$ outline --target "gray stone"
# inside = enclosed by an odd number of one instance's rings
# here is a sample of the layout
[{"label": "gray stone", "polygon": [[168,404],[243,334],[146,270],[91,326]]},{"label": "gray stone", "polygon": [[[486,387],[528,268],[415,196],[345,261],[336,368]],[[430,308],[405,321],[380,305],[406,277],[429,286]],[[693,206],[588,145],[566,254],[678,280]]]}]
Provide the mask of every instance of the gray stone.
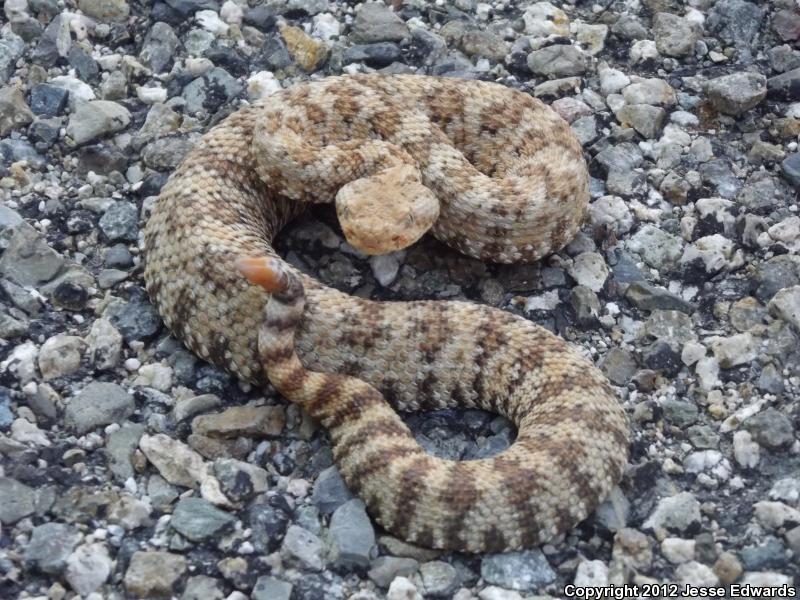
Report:
[{"label": "gray stone", "polygon": [[271,576],[260,576],[256,582],[251,593],[252,600],[289,600],[292,594],[293,586],[289,583]]},{"label": "gray stone", "polygon": [[174,589],[186,571],[187,565],[186,559],[182,556],[167,552],[155,551],[137,551],[132,556],[124,578],[125,587],[129,595],[140,598],[161,597],[170,598],[174,593]]},{"label": "gray stone", "polygon": [[33,529],[29,543],[25,551],[24,558],[26,564],[39,571],[53,575],[59,574],[65,569],[67,559],[81,539],[81,534],[70,525],[58,523],[45,523]]},{"label": "gray stone", "polygon": [[628,249],[639,254],[646,263],[657,269],[661,269],[674,265],[681,256],[683,243],[678,237],[649,224],[640,228],[627,242]]},{"label": "gray stone", "polygon": [[136,241],[138,234],[138,224],[139,218],[137,206],[130,202],[122,201],[118,201],[111,204],[100,219],[99,224],[101,229],[109,241]]},{"label": "gray stone", "polygon": [[401,57],[401,51],[399,46],[395,43],[383,42],[378,43],[354,45],[346,49],[342,55],[342,60],[344,64],[348,64],[358,62],[362,62],[374,68],[379,68],[387,66],[396,61]]},{"label": "gray stone", "polygon": [[600,363],[600,367],[611,382],[616,385],[627,385],[636,372],[638,368],[636,360],[631,353],[620,348],[611,348]]},{"label": "gray stone", "polygon": [[78,0],[78,7],[87,15],[98,19],[102,21],[124,22],[128,17],[130,13],[130,9],[127,0]]},{"label": "gray stone", "polygon": [[706,22],[706,27],[709,32],[717,34],[723,41],[741,50],[751,48],[754,43],[762,23],[767,8],[744,0],[719,0],[712,8]]},{"label": "gray stone", "polygon": [[770,407],[744,421],[743,426],[752,436],[755,441],[764,448],[777,449],[792,443],[795,438],[792,424],[789,418],[784,414],[775,409]]},{"label": "gray stone", "polygon": [[64,422],[66,427],[82,435],[98,427],[123,421],[135,411],[135,402],[132,396],[123,388],[115,383],[99,382],[92,382],[70,400],[64,414]]},{"label": "gray stone", "polygon": [[127,342],[149,338],[159,330],[161,325],[161,320],[155,308],[146,300],[137,299],[127,302],[118,302],[110,303],[104,314]]},{"label": "gray stone", "polygon": [[146,36],[141,50],[139,56],[142,63],[150,67],[154,73],[160,73],[166,71],[172,62],[180,43],[179,39],[170,25],[163,22],[156,22],[152,26]]},{"label": "gray stone", "polygon": [[41,34],[37,45],[32,54],[32,60],[36,63],[46,68],[53,67],[60,58],[66,58],[72,45],[70,30],[70,16],[66,13],[56,14]]},{"label": "gray stone", "polygon": [[662,55],[676,57],[688,56],[693,55],[696,43],[702,36],[702,28],[696,23],[671,13],[661,12],[655,15],[653,26],[653,31],[658,52]]},{"label": "gray stone", "polygon": [[4,137],[14,130],[23,128],[33,121],[34,115],[27,103],[20,89],[15,86],[0,87],[0,137]]},{"label": "gray stone", "polygon": [[17,60],[23,53],[25,49],[25,43],[22,38],[9,31],[4,33],[2,38],[0,38],[0,83],[6,83],[15,70]]},{"label": "gray stone", "polygon": [[109,469],[118,482],[123,483],[128,479],[134,476],[134,471],[132,460],[134,450],[138,447],[139,441],[145,430],[144,426],[140,424],[129,423],[108,435],[105,451]]},{"label": "gray stone", "polygon": [[336,467],[332,466],[321,472],[314,483],[314,490],[311,495],[311,500],[316,506],[322,514],[330,514],[346,502],[354,497],[353,496]]},{"label": "gray stone", "polygon": [[677,101],[675,90],[664,80],[657,78],[648,78],[639,80],[625,87],[622,91],[623,98],[627,104],[632,105],[642,104],[665,107],[674,106]]},{"label": "gray stone", "polygon": [[684,429],[697,421],[699,411],[696,405],[691,402],[672,398],[668,398],[661,404],[666,420],[679,428]]},{"label": "gray stone", "polygon": [[66,130],[67,135],[71,138],[75,145],[82,145],[127,128],[131,120],[131,116],[129,112],[124,106],[108,100],[94,100],[81,104],[71,115]]},{"label": "gray stone", "polygon": [[62,113],[67,104],[68,92],[66,89],[47,84],[39,84],[31,88],[30,97],[30,108],[34,115],[45,117],[52,117]]},{"label": "gray stone", "polygon": [[297,525],[290,525],[286,531],[281,548],[281,553],[288,565],[296,565],[311,571],[321,571],[324,565],[324,547],[322,542],[317,536]]},{"label": "gray stone", "polygon": [[629,143],[622,143],[614,146],[610,146],[600,152],[595,156],[595,160],[605,169],[607,173],[630,171],[641,165],[643,158],[642,152],[635,144]]},{"label": "gray stone", "polygon": [[452,565],[443,561],[430,561],[421,565],[419,569],[420,576],[422,580],[426,595],[433,597],[452,597],[452,594],[456,589],[459,583],[458,573]]},{"label": "gray stone", "polygon": [[710,80],[706,86],[706,92],[713,106],[719,111],[729,115],[738,116],[743,114],[758,104],[767,96],[767,81],[765,76],[759,73],[751,72],[738,72]]},{"label": "gray stone", "polygon": [[556,580],[556,574],[550,566],[545,556],[539,549],[526,551],[519,551],[486,555],[481,561],[481,575],[486,582],[508,589],[523,591],[534,591]]},{"label": "gray stone", "polygon": [[532,51],[528,56],[527,63],[530,70],[535,74],[552,77],[561,77],[579,75],[585,73],[587,66],[587,56],[575,46],[558,44]]},{"label": "gray stone", "polygon": [[788,182],[797,188],[800,188],[800,153],[792,153],[782,160],[781,165],[781,173]]},{"label": "gray stone", "polygon": [[615,112],[616,119],[624,126],[628,126],[633,128],[644,137],[648,139],[657,138],[663,128],[666,117],[666,112],[663,108],[644,104],[635,104],[633,105],[626,105]]},{"label": "gray stone", "polygon": [[0,477],[0,523],[7,525],[13,524],[25,517],[33,513],[35,508],[35,492],[32,488],[13,479],[5,477]]},{"label": "gray stone", "polygon": [[642,526],[646,529],[670,529],[683,532],[692,530],[699,525],[701,520],[700,509],[700,504],[693,494],[689,492],[682,492],[675,495],[661,499],[655,509]]},{"label": "gray stone", "polygon": [[794,286],[785,288],[776,293],[774,297],[769,301],[768,307],[770,314],[792,325],[800,331],[800,285]]},{"label": "gray stone", "polygon": [[259,494],[264,493],[267,489],[267,472],[263,469],[245,462],[233,459],[221,458],[214,462],[214,473],[219,481],[222,489],[226,496],[232,500],[238,502],[246,501]]},{"label": "gray stone", "polygon": [[419,562],[412,558],[408,558],[389,556],[380,556],[371,563],[368,573],[368,577],[377,585],[382,588],[388,588],[392,581],[397,577],[409,577],[419,570]]},{"label": "gray stone", "polygon": [[366,3],[359,6],[352,28],[351,37],[354,41],[362,43],[385,42],[383,41],[395,42],[400,41],[408,35],[409,31],[405,23],[388,7],[380,3]]},{"label": "gray stone", "polygon": [[218,535],[232,526],[236,519],[231,515],[217,508],[205,499],[191,497],[182,499],[175,507],[170,523],[171,527],[186,538],[195,542],[203,542]]},{"label": "gray stone", "polygon": [[800,96],[800,67],[797,67],[768,79],[767,84],[768,91],[771,96],[776,96],[783,99],[790,100],[797,100]]},{"label": "gray stone", "polygon": [[625,292],[625,298],[637,307],[643,310],[649,311],[658,310],[675,310],[690,314],[693,312],[695,307],[678,296],[661,287],[653,285],[644,281],[638,281],[632,283]]},{"label": "gray stone", "polygon": [[[188,578],[181,600],[223,600],[225,597],[222,581],[206,575],[196,575]],[[252,600],[258,600],[254,589],[252,596]]]},{"label": "gray stone", "polygon": [[366,567],[369,563],[371,550],[375,544],[375,534],[363,501],[359,499],[352,499],[339,506],[332,515],[329,528],[332,559],[337,566],[349,568],[356,567]]}]

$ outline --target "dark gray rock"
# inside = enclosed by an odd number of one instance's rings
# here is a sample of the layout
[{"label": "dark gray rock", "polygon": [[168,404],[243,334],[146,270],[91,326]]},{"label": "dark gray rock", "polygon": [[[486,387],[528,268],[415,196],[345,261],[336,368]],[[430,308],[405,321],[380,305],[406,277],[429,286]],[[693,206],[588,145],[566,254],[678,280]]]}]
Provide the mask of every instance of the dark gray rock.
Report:
[{"label": "dark gray rock", "polygon": [[49,117],[60,115],[66,106],[69,93],[67,89],[47,84],[37,84],[31,89],[30,98],[30,108],[33,113],[40,116]]},{"label": "dark gray rock", "polygon": [[100,228],[110,241],[136,241],[138,236],[138,226],[139,216],[137,206],[131,202],[119,201],[110,205],[99,221]]},{"label": "dark gray rock", "polygon": [[706,27],[708,31],[719,36],[727,44],[732,45],[740,49],[748,49],[753,47],[764,17],[766,7],[742,0],[720,0],[713,7],[706,21]]},{"label": "dark gray rock", "polygon": [[105,314],[114,326],[123,336],[126,341],[138,340],[150,338],[160,329],[161,323],[160,317],[154,307],[148,301],[141,299],[135,299],[128,302],[117,302],[108,307]]},{"label": "dark gray rock", "polygon": [[156,73],[160,73],[166,71],[172,63],[176,51],[180,45],[180,41],[171,26],[163,22],[156,22],[150,29],[145,38],[139,57],[143,64],[147,65]]},{"label": "dark gray rock", "polygon": [[796,188],[800,188],[800,153],[794,153],[787,156],[781,163],[781,172],[785,179]]},{"label": "dark gray rock", "polygon": [[402,41],[408,34],[408,28],[399,16],[384,4],[378,3],[360,4],[356,13],[356,17],[353,23],[351,37],[355,41],[361,43],[390,42]]},{"label": "dark gray rock", "polygon": [[316,479],[311,499],[322,514],[328,514],[332,513],[339,507],[353,498],[352,494],[335,466],[331,466],[321,472]]},{"label": "dark gray rock", "polygon": [[375,534],[370,520],[366,512],[365,504],[362,500],[354,498],[339,506],[332,515],[329,528],[333,564],[346,568],[365,567],[369,564],[371,550],[375,544]]},{"label": "dark gray rock", "polygon": [[0,477],[0,523],[6,525],[10,525],[33,513],[35,508],[35,490],[28,486],[8,477]]},{"label": "dark gray rock", "polygon": [[397,44],[386,42],[381,43],[363,44],[352,46],[346,49],[342,55],[342,60],[344,64],[348,64],[356,62],[362,62],[369,66],[376,68],[385,67],[398,60],[401,55],[400,49]]}]

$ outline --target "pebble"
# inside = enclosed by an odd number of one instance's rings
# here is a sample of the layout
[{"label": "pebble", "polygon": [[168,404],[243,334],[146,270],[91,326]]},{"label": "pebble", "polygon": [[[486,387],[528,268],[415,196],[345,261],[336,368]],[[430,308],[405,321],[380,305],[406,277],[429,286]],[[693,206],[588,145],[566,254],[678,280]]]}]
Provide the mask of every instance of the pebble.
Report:
[{"label": "pebble", "polygon": [[455,568],[451,564],[441,561],[431,561],[422,564],[419,569],[419,573],[421,578],[425,594],[435,597],[446,597],[451,595],[455,589],[458,583],[458,574]]},{"label": "pebble", "polygon": [[175,440],[164,434],[142,435],[138,443],[140,448],[147,458],[156,468],[161,476],[169,482],[181,486],[195,488],[207,478],[207,467],[201,456],[180,441]]},{"label": "pebble", "polygon": [[692,55],[695,49],[695,45],[702,37],[702,27],[693,21],[668,12],[660,12],[655,15],[653,23],[653,30],[655,38],[656,48],[661,55],[675,57],[680,57]]},{"label": "pebble", "polygon": [[40,349],[38,356],[38,364],[42,379],[46,381],[71,374],[80,369],[81,359],[85,345],[81,337],[60,334],[47,339]]},{"label": "pebble", "polygon": [[609,585],[609,568],[605,563],[599,560],[591,560],[593,561],[584,560],[578,565],[573,583],[577,587],[604,587]]},{"label": "pebble", "polygon": [[251,595],[252,600],[289,600],[291,596],[293,588],[292,584],[271,576],[260,576],[253,588]]},{"label": "pebble", "polygon": [[392,581],[398,576],[409,577],[415,574],[419,569],[419,562],[412,558],[408,558],[389,556],[380,556],[371,562],[368,574],[369,578],[377,585],[382,588],[388,588]]},{"label": "pebble", "polygon": [[528,67],[534,74],[551,77],[564,77],[584,74],[586,70],[587,59],[585,54],[575,46],[559,44],[532,51],[529,55],[527,61]]},{"label": "pebble", "polygon": [[788,445],[794,441],[794,435],[792,423],[786,415],[773,408],[768,408],[763,411],[745,420],[743,426],[760,446],[771,449],[776,449]]},{"label": "pebble", "polygon": [[92,100],[78,106],[74,113],[70,117],[66,130],[67,134],[75,145],[82,145],[94,141],[112,133],[126,129],[131,121],[131,116],[128,110],[120,104],[106,100]]},{"label": "pebble", "polygon": [[11,478],[5,477],[0,477],[0,523],[7,525],[15,523],[21,519],[28,516],[34,512],[35,492],[32,488]]},{"label": "pebble", "polygon": [[136,551],[131,558],[124,579],[124,585],[129,594],[135,597],[170,597],[173,593],[173,589],[186,572],[187,568],[187,560],[182,556],[164,551]]},{"label": "pebble", "polygon": [[65,578],[73,590],[82,596],[88,596],[99,589],[108,579],[112,571],[113,564],[106,545],[101,542],[80,545],[66,560]]},{"label": "pebble", "polygon": [[768,307],[770,314],[792,325],[800,331],[800,284],[795,286],[787,287],[779,291],[775,295],[769,302]]},{"label": "pebble", "polygon": [[98,382],[92,382],[70,400],[64,413],[64,425],[81,436],[98,427],[123,421],[135,411],[135,403],[133,397],[122,387],[114,383]]},{"label": "pebble", "polygon": [[556,576],[543,553],[539,550],[530,550],[528,551],[514,552],[486,555],[481,562],[481,575],[486,582],[505,588],[520,591],[531,591],[555,581]]},{"label": "pebble", "polygon": [[286,531],[281,548],[281,555],[288,564],[293,564],[311,571],[321,571],[325,563],[324,556],[325,552],[323,543],[316,535],[296,525],[290,525]]},{"label": "pebble", "polygon": [[285,427],[285,416],[284,409],[279,406],[234,406],[220,413],[196,416],[192,421],[192,429],[193,433],[214,437],[231,438],[241,436],[254,437],[279,436]]},{"label": "pebble", "polygon": [[175,506],[169,526],[186,538],[194,542],[203,542],[217,537],[232,526],[236,519],[231,515],[217,508],[205,499],[191,497],[180,500]]},{"label": "pebble", "polygon": [[355,41],[361,43],[388,42],[398,42],[404,39],[408,34],[408,28],[401,18],[385,5],[378,3],[369,3],[360,5],[353,23],[351,37]]},{"label": "pebble", "polygon": [[741,115],[759,104],[765,97],[767,93],[767,81],[765,76],[758,73],[742,72],[723,76],[710,80],[706,87],[706,92],[714,107],[723,113],[735,116]]},{"label": "pebble", "polygon": [[24,555],[25,564],[41,572],[56,575],[62,573],[67,564],[67,559],[81,540],[82,534],[70,525],[58,523],[45,523],[34,528]]},{"label": "pebble", "polygon": [[682,492],[675,495],[661,499],[656,508],[650,515],[643,525],[646,528],[675,530],[681,532],[692,531],[700,522],[700,504],[693,494],[689,492]]}]

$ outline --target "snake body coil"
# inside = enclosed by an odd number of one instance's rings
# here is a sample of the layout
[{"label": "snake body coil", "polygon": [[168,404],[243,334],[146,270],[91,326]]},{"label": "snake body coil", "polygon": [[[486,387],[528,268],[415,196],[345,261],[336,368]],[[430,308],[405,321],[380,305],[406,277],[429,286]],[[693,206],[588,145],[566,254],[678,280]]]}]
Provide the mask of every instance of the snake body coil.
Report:
[{"label": "snake body coil", "polygon": [[[626,463],[628,431],[626,418],[604,376],[559,337],[509,312],[469,303],[436,301],[378,303],[345,295],[297,272],[283,262],[276,263],[305,290],[303,304],[276,294],[264,319],[269,293],[248,281],[235,266],[240,257],[275,257],[271,239],[310,202],[338,202],[350,192],[365,194],[353,181],[377,181],[398,166],[436,197],[439,215],[430,229],[437,238],[468,255],[498,262],[531,261],[560,248],[577,232],[588,198],[588,177],[580,145],[564,121],[538,100],[492,83],[427,77],[362,75],[337,77],[294,86],[233,114],[206,134],[166,183],[145,230],[147,290],[169,329],[198,355],[248,381],[263,385],[268,379],[291,400],[300,403],[330,430],[335,460],[347,484],[364,500],[375,519],[394,534],[425,546],[477,552],[536,546],[583,520],[618,480]],[[434,458],[421,450],[395,411],[431,410],[448,407],[480,408],[507,416],[518,428],[517,440],[506,450],[490,458],[460,462]],[[391,202],[376,189],[365,188],[379,202]]]}]

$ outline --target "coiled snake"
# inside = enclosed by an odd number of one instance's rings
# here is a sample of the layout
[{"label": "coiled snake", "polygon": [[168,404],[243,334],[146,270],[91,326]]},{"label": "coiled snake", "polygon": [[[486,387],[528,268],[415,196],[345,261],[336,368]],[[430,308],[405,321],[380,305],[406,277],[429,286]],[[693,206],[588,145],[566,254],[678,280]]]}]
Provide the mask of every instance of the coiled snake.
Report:
[{"label": "coiled snake", "polygon": [[[578,230],[588,199],[588,176],[580,145],[565,122],[551,109],[528,95],[493,83],[421,76],[352,75],[299,84],[239,110],[208,132],[172,175],[162,191],[146,227],[146,286],[166,325],[196,354],[248,381],[264,385],[268,380],[290,400],[302,406],[330,431],[335,461],[348,486],[364,500],[371,515],[387,530],[419,545],[472,552],[516,549],[540,544],[584,519],[620,478],[627,457],[628,425],[624,414],[603,374],[557,336],[509,312],[471,303],[448,301],[372,302],[330,289],[279,259],[270,243],[283,226],[311,202],[335,202],[348,241],[371,254],[411,244],[427,229],[438,239],[469,256],[502,263],[533,261],[562,247]],[[396,411],[441,409],[447,407],[480,408],[507,416],[519,430],[514,444],[492,458],[450,462],[422,451]],[[369,227],[386,225],[376,236]]]}]

